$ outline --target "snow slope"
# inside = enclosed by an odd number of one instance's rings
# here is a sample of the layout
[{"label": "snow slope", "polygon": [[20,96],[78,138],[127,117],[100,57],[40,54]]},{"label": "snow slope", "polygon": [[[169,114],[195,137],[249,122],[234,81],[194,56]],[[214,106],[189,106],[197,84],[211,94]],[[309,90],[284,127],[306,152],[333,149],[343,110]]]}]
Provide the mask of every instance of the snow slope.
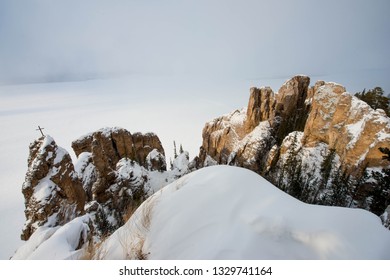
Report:
[{"label": "snow slope", "polygon": [[202,169],[184,176],[156,193],[143,204],[126,224],[115,232],[101,247],[100,256],[107,259],[139,258],[158,259],[390,259],[390,232],[382,226],[379,218],[366,210],[310,205],[301,202],[281,191],[253,172],[242,168],[227,166],[215,166]]},{"label": "snow slope", "polygon": [[86,240],[88,232],[88,223],[90,219],[87,215],[77,217],[63,226],[52,227],[48,226],[41,226],[35,231],[28,241],[23,244],[16,252],[12,259],[14,260],[33,259],[44,260],[67,259],[78,259],[82,256],[83,252],[79,247],[80,239]]}]

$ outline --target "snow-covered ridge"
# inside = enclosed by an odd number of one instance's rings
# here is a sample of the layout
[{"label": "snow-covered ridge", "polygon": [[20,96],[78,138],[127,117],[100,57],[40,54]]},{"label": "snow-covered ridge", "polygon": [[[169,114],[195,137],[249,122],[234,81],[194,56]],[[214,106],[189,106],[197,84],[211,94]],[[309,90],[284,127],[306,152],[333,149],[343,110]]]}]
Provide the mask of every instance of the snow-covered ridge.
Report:
[{"label": "snow-covered ridge", "polygon": [[82,257],[83,250],[80,248],[80,244],[87,241],[88,231],[89,231],[88,224],[90,221],[89,215],[85,215],[74,219],[63,226],[52,227],[46,226],[40,227],[23,246],[19,248],[12,258],[14,260],[47,260],[70,259],[78,259]]},{"label": "snow-covered ridge", "polygon": [[[224,166],[216,166],[202,169],[187,175],[167,186],[147,200],[124,226],[116,231],[103,245],[102,249],[105,253],[104,258],[109,259],[137,258],[140,254],[150,259],[390,259],[390,232],[382,226],[378,217],[364,210],[310,205],[301,202],[284,193],[253,172],[241,168]],[[147,229],[141,225],[148,225]]]},{"label": "snow-covered ridge", "polygon": [[[90,138],[96,133],[102,133],[102,135],[106,137],[110,137],[113,133],[119,133],[125,129],[121,127],[116,126],[114,127],[104,127],[97,130],[96,131],[87,133],[79,137],[78,139],[74,140],[74,142],[80,141],[86,138]],[[149,136],[155,136],[155,133],[151,132],[147,132],[142,134]],[[139,132],[135,132],[134,134],[141,133]]]},{"label": "snow-covered ridge", "polygon": [[83,139],[92,137],[94,133],[99,132],[103,134],[103,135],[107,137],[111,135],[113,132],[117,132],[121,130],[123,130],[123,128],[119,127],[106,127],[99,129],[99,130],[87,133],[81,136],[77,139],[74,141],[78,141]]},{"label": "snow-covered ridge", "polygon": [[[236,167],[222,166],[214,166],[195,171],[175,181],[154,194],[139,207],[126,224],[113,233],[109,238],[95,248],[92,258],[105,259],[265,259],[390,259],[390,232],[382,226],[379,218],[366,210],[312,205],[303,203],[283,192],[252,171]],[[42,227],[34,233],[30,240],[14,254],[14,259],[76,259],[85,257],[89,249],[86,245],[80,247],[80,238],[85,239],[87,235],[89,217],[86,215],[75,219],[64,226],[52,228]]]}]

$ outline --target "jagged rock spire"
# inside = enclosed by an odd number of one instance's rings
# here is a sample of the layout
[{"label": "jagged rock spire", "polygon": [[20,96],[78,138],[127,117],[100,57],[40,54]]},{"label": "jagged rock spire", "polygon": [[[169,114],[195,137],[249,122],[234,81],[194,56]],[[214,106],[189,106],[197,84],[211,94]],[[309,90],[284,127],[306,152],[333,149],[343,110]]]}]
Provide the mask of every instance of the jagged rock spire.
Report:
[{"label": "jagged rock spire", "polygon": [[75,171],[70,156],[66,150],[58,146],[52,137],[46,135],[32,142],[29,147],[30,151],[28,161],[28,168],[22,190],[25,200],[25,204],[26,208],[25,212],[26,220],[21,238],[26,241],[38,227],[43,225],[52,226],[63,225],[84,212],[85,194],[80,181]]}]

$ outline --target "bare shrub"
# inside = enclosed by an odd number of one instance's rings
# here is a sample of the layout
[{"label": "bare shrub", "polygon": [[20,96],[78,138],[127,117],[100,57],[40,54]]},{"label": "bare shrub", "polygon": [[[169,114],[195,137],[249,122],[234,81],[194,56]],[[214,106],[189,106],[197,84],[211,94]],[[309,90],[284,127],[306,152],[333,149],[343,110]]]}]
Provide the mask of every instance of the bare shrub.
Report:
[{"label": "bare shrub", "polygon": [[145,237],[150,228],[152,216],[153,209],[155,202],[155,198],[151,197],[140,207],[135,211],[133,209],[133,213],[131,216],[131,220],[129,219],[122,231],[118,232],[118,238],[123,250],[125,259],[129,259],[146,260],[149,253],[145,253],[143,249],[145,241]]},{"label": "bare shrub", "polygon": [[105,240],[106,242],[107,237],[106,237],[102,239],[97,243],[95,243],[91,241],[88,243],[88,245],[84,250],[83,254],[81,255],[80,260],[102,260],[106,258],[108,252],[107,251],[106,247],[104,245]]},{"label": "bare shrub", "polygon": [[140,200],[134,201],[136,200],[131,200],[127,206],[125,210],[123,215],[122,216],[123,224],[125,224],[131,217],[138,208],[142,203],[145,200]]}]

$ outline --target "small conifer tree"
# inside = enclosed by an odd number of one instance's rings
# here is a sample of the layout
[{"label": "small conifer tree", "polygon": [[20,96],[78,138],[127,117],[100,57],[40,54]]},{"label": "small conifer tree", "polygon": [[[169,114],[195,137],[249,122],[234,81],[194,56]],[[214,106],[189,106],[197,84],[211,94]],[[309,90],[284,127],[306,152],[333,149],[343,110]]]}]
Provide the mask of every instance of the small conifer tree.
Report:
[{"label": "small conifer tree", "polygon": [[351,186],[351,180],[350,175],[346,174],[347,173],[340,171],[342,170],[338,170],[334,173],[332,183],[332,189],[331,187],[332,192],[330,196],[330,205],[333,206],[343,206],[341,207],[347,206],[348,194],[348,192]]},{"label": "small conifer tree", "polygon": [[330,177],[333,165],[333,163],[336,153],[335,149],[330,149],[329,152],[325,158],[321,165],[321,171],[324,185],[326,185]]},{"label": "small conifer tree", "polygon": [[174,147],[174,158],[176,159],[178,157],[176,145],[175,141],[173,141]]},{"label": "small conifer tree", "polygon": [[184,153],[184,151],[182,145],[183,144],[180,144],[179,153],[180,154]]},{"label": "small conifer tree", "polygon": [[376,87],[373,89],[371,89],[366,92],[365,88],[362,92],[360,92],[356,93],[355,96],[364,101],[374,109],[383,109],[388,116],[390,116],[390,98],[384,95],[384,90],[380,87]]},{"label": "small conifer tree", "polygon": [[[382,215],[386,208],[390,203],[390,168],[383,168],[380,172],[376,171],[372,172],[372,176],[375,180],[371,194],[372,196],[372,201],[370,205],[370,211],[378,215]],[[384,154],[382,158],[390,162],[390,150],[387,148],[380,148],[379,150]]]}]

